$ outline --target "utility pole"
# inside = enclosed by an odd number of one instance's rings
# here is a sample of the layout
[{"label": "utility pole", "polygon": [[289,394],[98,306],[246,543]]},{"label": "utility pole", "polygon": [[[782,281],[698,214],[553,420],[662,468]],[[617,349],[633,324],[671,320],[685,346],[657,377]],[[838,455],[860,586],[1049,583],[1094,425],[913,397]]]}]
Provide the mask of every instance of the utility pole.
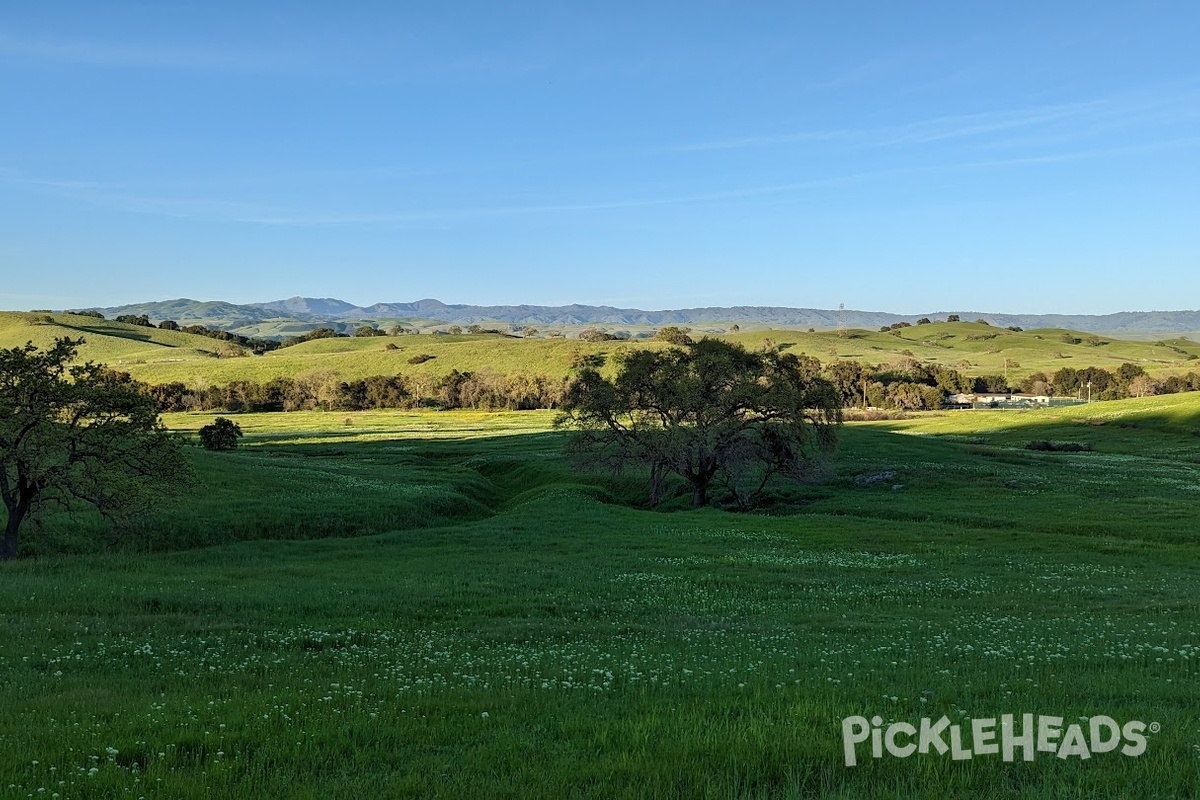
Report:
[{"label": "utility pole", "polygon": [[847,330],[845,322],[845,308],[844,303],[840,303],[838,311],[838,338],[847,338]]}]

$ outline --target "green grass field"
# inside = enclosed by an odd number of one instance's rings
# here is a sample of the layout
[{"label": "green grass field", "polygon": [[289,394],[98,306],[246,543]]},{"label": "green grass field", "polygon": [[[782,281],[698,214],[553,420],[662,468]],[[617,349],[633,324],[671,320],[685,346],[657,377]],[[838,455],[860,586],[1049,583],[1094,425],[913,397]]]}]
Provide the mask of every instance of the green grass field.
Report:
[{"label": "green grass field", "polygon": [[[0,565],[4,634],[0,641],[0,794],[17,797],[647,797],[1191,797],[1200,793],[1200,544],[1200,395],[1190,394],[1037,411],[970,411],[847,426],[829,475],[757,515],[686,509],[684,496],[655,511],[640,508],[642,479],[572,473],[548,413],[380,412],[238,415],[247,438],[232,454],[190,450],[202,482],[196,494],[156,509],[107,553],[94,519],[55,517],[30,537],[31,559]],[[1160,726],[1139,758],[1101,752],[1084,761],[1041,752],[1033,763],[927,756],[843,762],[840,720],[853,714],[899,721],[997,716],[1007,713],[1139,720]],[[1035,438],[1086,443],[1092,452],[1033,452],[1023,446]],[[170,415],[171,427],[195,431],[212,415]]]},{"label": "green grass field", "polygon": [[[462,371],[490,370],[502,374],[524,373],[566,376],[578,355],[605,355],[609,360],[630,347],[661,347],[660,343],[638,340],[589,343],[574,339],[521,339],[495,335],[413,336],[323,339],[244,358],[213,358],[221,343],[209,338],[63,314],[54,315],[54,324],[28,324],[32,315],[0,311],[0,347],[16,347],[30,340],[44,347],[56,336],[84,337],[87,341],[80,357],[112,365],[147,383],[221,384],[244,379],[259,381],[325,371],[350,380],[376,375],[444,375],[455,369]],[[768,338],[791,352],[805,353],[826,362],[839,358],[874,364],[894,363],[906,357],[955,368],[969,375],[1007,374],[1012,382],[1039,370],[1048,374],[1064,367],[1103,367],[1111,370],[1128,361],[1156,376],[1200,370],[1200,343],[1176,338],[1159,342],[1118,340],[1102,336],[1100,346],[1086,344],[1090,335],[1059,330],[1014,332],[972,323],[938,323],[907,328],[893,333],[851,331],[844,339],[835,332],[761,331],[732,334],[725,337],[756,349]],[[429,354],[435,357],[421,364],[409,364],[410,357]],[[1063,334],[1082,339],[1080,344],[1064,344]]]}]

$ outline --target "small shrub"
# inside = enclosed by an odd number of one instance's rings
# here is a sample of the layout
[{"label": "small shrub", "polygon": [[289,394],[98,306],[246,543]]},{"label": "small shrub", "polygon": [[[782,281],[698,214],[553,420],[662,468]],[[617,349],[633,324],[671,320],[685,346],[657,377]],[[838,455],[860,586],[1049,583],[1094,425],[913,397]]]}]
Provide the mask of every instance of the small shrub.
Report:
[{"label": "small shrub", "polygon": [[1034,440],[1026,443],[1025,448],[1029,450],[1053,452],[1089,452],[1093,449],[1089,443],[1065,441]]},{"label": "small shrub", "polygon": [[898,420],[911,419],[912,415],[900,410],[883,410],[874,408],[865,410],[857,408],[846,408],[843,412],[843,419],[847,421],[865,421]]},{"label": "small shrub", "polygon": [[235,449],[238,445],[238,439],[243,436],[243,432],[237,424],[224,417],[217,417],[212,423],[201,428],[199,434],[202,446],[206,449],[216,451]]},{"label": "small shrub", "polygon": [[434,359],[436,356],[429,354],[419,354],[411,357],[407,360],[409,364],[421,364]]},{"label": "small shrub", "polygon": [[693,343],[692,338],[688,334],[691,329],[674,326],[669,326],[663,328],[657,332],[654,338],[659,341],[663,341],[676,346],[685,346]]},{"label": "small shrub", "polygon": [[595,327],[589,327],[579,334],[579,339],[590,342],[597,342],[610,341],[617,338]]}]

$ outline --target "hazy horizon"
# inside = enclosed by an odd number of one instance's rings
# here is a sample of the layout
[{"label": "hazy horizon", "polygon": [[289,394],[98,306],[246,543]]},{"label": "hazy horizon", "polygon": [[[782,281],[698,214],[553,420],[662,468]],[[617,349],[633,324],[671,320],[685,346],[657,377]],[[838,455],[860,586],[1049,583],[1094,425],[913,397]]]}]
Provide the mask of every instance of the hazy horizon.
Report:
[{"label": "hazy horizon", "polygon": [[[1200,309],[1178,308],[1144,309],[1122,309],[1117,311],[1093,314],[1054,311],[1034,312],[1017,309],[974,307],[932,309],[926,308],[908,311],[900,311],[889,308],[853,308],[848,306],[843,309],[814,306],[786,306],[763,303],[747,303],[732,305],[715,305],[664,307],[659,308],[626,306],[580,301],[551,305],[535,303],[461,303],[430,297],[407,300],[376,300],[360,303],[333,296],[315,297],[294,295],[286,297],[237,303],[220,297],[204,298],[177,297],[115,303],[107,305],[94,304],[50,309],[56,311],[83,309],[117,309],[175,302],[208,303],[227,303],[238,306],[263,306],[294,301],[310,301],[344,303],[355,308],[364,310],[377,306],[413,305],[429,302],[439,303],[447,307],[512,308],[521,307],[555,309],[575,306],[587,308],[611,308],[621,311],[656,313],[713,309],[782,309],[838,313],[840,309],[848,313],[873,314],[891,314],[898,317],[943,316],[950,314],[973,314],[1003,317],[1030,316],[1058,316],[1071,317],[1094,316],[1112,316],[1122,314],[1177,314],[1200,313]],[[31,308],[7,308],[6,311],[29,311]]]}]

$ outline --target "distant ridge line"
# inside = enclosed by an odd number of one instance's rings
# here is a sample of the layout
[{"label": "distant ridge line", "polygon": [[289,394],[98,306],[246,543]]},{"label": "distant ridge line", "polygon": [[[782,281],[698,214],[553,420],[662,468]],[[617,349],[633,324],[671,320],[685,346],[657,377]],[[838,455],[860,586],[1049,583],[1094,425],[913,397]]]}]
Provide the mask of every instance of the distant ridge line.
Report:
[{"label": "distant ridge line", "polygon": [[1057,328],[1112,334],[1186,333],[1200,331],[1200,310],[1162,311],[1128,311],[1102,315],[1022,314],[969,311],[941,311],[922,314],[897,314],[889,312],[745,305],[653,310],[574,304],[560,306],[447,304],[430,298],[409,302],[358,306],[336,298],[296,297],[260,303],[236,304],[220,301],[197,301],[184,298],[97,309],[107,316],[145,315],[156,321],[171,319],[182,324],[203,324],[227,329],[252,328],[268,321],[304,325],[364,323],[390,321],[431,324],[462,325],[493,323],[539,327],[560,325],[641,326],[738,324],[760,326],[836,329],[840,326],[871,329],[898,322],[914,323],[922,317],[941,322],[955,313],[964,321],[983,319],[998,327]]}]

